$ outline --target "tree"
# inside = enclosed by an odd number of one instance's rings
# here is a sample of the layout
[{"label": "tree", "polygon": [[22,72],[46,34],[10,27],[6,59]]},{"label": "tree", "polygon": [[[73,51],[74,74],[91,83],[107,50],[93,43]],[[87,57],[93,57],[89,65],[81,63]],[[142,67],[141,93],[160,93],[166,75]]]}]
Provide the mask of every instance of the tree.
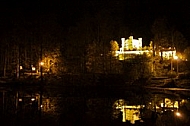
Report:
[{"label": "tree", "polygon": [[184,62],[185,64],[184,68],[186,69],[184,70],[190,70],[190,47],[187,47],[184,51],[184,58],[186,62]]},{"label": "tree", "polygon": [[45,71],[48,72],[55,74],[60,74],[60,72],[66,72],[66,68],[63,64],[64,60],[61,59],[61,55],[60,50],[59,48],[54,47],[54,49],[46,51],[47,52],[43,52],[43,57],[41,62],[44,62],[43,69],[44,67],[44,73]]},{"label": "tree", "polygon": [[117,42],[117,41],[112,40],[110,41],[111,47],[112,56],[115,56],[117,50],[118,51],[119,50],[119,46]]},{"label": "tree", "polygon": [[151,30],[154,36],[154,45],[157,49],[159,46],[165,47],[168,47],[171,43],[169,42],[172,42],[168,40],[169,32],[168,23],[167,18],[163,17],[165,18],[159,18],[155,20],[152,26],[152,29]]},{"label": "tree", "polygon": [[[38,66],[40,61],[44,62],[44,70],[45,70],[54,74],[59,74],[62,72],[66,72],[66,67],[64,58],[62,54],[62,44],[64,36],[63,34],[63,30],[58,22],[56,15],[49,13],[51,14],[44,15],[41,17],[40,18],[38,24],[39,22],[40,26],[36,28],[37,32],[35,35],[35,39],[36,38],[38,43],[34,43],[34,45],[32,45],[36,48],[36,52],[38,52],[39,53],[35,55],[38,55],[37,60],[38,60],[36,64]],[[52,18],[49,18],[50,17]]]},{"label": "tree", "polygon": [[186,58],[189,62],[190,58],[190,47],[188,47],[184,50],[185,60]]},{"label": "tree", "polygon": [[179,31],[173,26],[169,26],[169,25],[168,21],[166,17],[162,18],[159,18],[155,20],[152,26],[152,29],[151,29],[154,36],[154,45],[158,50],[159,46],[167,48],[170,47],[175,47],[178,52],[182,52],[185,48],[187,45],[187,41],[184,37],[182,33]]},{"label": "tree", "polygon": [[149,78],[151,75],[152,64],[150,63],[152,63],[150,58],[145,54],[141,55],[137,55],[133,58],[123,61],[123,71],[125,75],[126,73],[126,76],[129,80],[129,77],[132,82],[138,79],[143,78]]},{"label": "tree", "polygon": [[171,68],[170,65],[171,61],[169,60],[170,61],[166,60],[163,60],[159,57],[161,56],[154,56],[152,61],[154,62],[153,71],[154,76],[167,76],[168,72]]},{"label": "tree", "polygon": [[[101,44],[101,46],[99,55],[103,54],[100,59],[101,59],[105,60],[108,52],[107,50],[110,46],[109,44],[110,40],[116,40],[122,36],[123,34],[120,28],[124,28],[122,20],[117,19],[117,16],[112,14],[111,12],[106,9],[101,9],[94,12],[94,17],[90,14],[86,14],[82,19],[71,28],[69,29],[69,33],[67,36],[67,40],[66,40],[68,45],[65,48],[65,58],[68,62],[70,64],[74,64],[76,65],[73,65],[72,70],[74,68],[78,69],[75,71],[79,71],[81,70],[81,66],[83,66],[83,70],[86,63],[87,64],[88,64],[86,60],[90,60],[89,59],[84,57],[88,57],[92,54],[87,54],[89,49],[91,48],[90,46],[94,47],[96,46],[99,48]],[[101,65],[105,67],[105,63]],[[78,62],[76,64],[74,62]],[[110,56],[109,58],[106,59],[110,59]],[[110,9],[110,10],[114,11],[111,9]],[[95,41],[95,46],[94,44]]]},{"label": "tree", "polygon": [[187,41],[185,37],[184,37],[182,33],[176,30],[177,31],[173,31],[172,36],[171,40],[172,39],[173,39],[173,43],[176,48],[176,51],[179,52],[183,52],[183,51],[187,46]]},{"label": "tree", "polygon": [[101,44],[99,44],[95,42],[93,44],[89,44],[88,48],[87,46],[86,63],[86,67],[88,72],[92,73],[96,73],[113,74],[120,74],[122,69],[122,64],[117,58],[112,56],[112,53],[110,53],[109,48],[101,46],[103,45]]},{"label": "tree", "polygon": [[93,42],[93,43],[88,45],[87,49],[86,62],[87,71],[91,73],[104,73],[104,65],[105,61],[104,57],[105,57],[103,52],[102,47],[101,45],[96,43],[97,42]]}]

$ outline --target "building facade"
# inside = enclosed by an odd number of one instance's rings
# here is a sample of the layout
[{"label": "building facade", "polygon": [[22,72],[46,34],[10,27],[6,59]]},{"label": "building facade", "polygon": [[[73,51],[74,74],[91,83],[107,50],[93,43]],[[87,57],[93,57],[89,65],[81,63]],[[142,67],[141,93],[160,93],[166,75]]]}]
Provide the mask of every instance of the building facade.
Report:
[{"label": "building facade", "polygon": [[143,47],[142,44],[142,38],[134,39],[133,36],[131,36],[127,39],[123,38],[121,38],[121,46],[119,50],[120,51],[116,51],[115,56],[118,57],[119,60],[123,60],[127,59],[132,58],[137,55],[147,54],[149,56],[159,56],[164,60],[168,60],[174,58],[176,55],[176,50],[174,46],[174,48],[168,47],[170,48],[164,48],[159,46],[158,48],[154,48],[153,46],[153,42],[151,41],[149,45],[150,46],[147,46]]}]

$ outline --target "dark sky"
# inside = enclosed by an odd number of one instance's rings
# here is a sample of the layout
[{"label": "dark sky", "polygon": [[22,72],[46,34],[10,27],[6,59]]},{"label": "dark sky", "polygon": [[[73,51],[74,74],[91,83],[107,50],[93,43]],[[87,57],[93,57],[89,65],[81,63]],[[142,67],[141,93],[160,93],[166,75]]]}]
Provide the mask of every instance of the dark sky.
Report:
[{"label": "dark sky", "polygon": [[52,14],[56,14],[58,19],[59,23],[61,23],[63,27],[68,27],[75,24],[78,20],[83,18],[86,13],[89,12],[92,14],[97,11],[104,8],[114,9],[119,15],[130,27],[132,33],[138,37],[142,37],[147,39],[151,39],[150,28],[154,20],[159,17],[166,16],[168,19],[170,24],[175,25],[180,32],[188,39],[190,39],[189,35],[190,33],[189,26],[190,28],[190,14],[188,0],[187,2],[180,0],[182,1],[167,0],[171,2],[156,0],[98,0],[88,0],[84,1],[70,0],[27,0],[23,1],[19,0],[3,0],[0,4],[0,15],[1,29],[5,29],[5,24],[8,25],[10,24],[6,23],[13,19],[17,13],[18,16],[19,14],[28,19],[37,20],[41,16],[51,13]]}]

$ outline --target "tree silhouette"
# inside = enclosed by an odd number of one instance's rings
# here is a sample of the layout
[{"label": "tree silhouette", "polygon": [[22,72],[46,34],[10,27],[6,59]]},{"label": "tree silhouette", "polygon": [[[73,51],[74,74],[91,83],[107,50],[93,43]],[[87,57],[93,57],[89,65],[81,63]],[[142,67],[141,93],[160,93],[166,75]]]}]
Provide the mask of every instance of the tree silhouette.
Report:
[{"label": "tree silhouette", "polygon": [[175,48],[173,47],[175,47],[178,52],[182,52],[185,48],[187,45],[187,41],[181,32],[177,30],[174,26],[170,26],[166,17],[162,17],[164,18],[159,18],[155,20],[152,26],[152,29],[151,29],[154,36],[154,45],[158,50],[159,46],[168,48],[169,47]]}]

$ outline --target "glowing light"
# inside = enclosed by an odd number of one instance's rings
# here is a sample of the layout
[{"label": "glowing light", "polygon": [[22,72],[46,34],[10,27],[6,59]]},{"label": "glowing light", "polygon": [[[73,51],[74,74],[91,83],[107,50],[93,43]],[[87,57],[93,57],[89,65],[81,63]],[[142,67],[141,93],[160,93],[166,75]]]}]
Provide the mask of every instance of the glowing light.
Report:
[{"label": "glowing light", "polygon": [[176,55],[176,50],[170,51],[172,50],[164,50],[161,52],[159,52],[159,56],[161,56],[166,59],[170,59],[173,55],[173,59]]},{"label": "glowing light", "polygon": [[35,98],[31,98],[31,101],[35,101]]},{"label": "glowing light", "polygon": [[119,49],[123,52],[126,50],[130,50],[137,49],[137,50],[142,48],[142,38],[134,39],[133,40],[133,36],[130,36],[129,39],[125,40],[125,38],[121,38],[122,43],[121,46],[123,46]]},{"label": "glowing light", "polygon": [[44,64],[44,62],[40,62],[40,65],[43,66]]},{"label": "glowing light", "polygon": [[32,71],[35,71],[37,69],[34,67],[32,67]]},{"label": "glowing light", "polygon": [[44,105],[39,106],[42,108],[43,106]]},{"label": "glowing light", "polygon": [[20,66],[20,70],[24,69],[22,68],[24,67]]},{"label": "glowing light", "polygon": [[172,57],[176,60],[178,59],[178,56],[176,56]]},{"label": "glowing light", "polygon": [[178,112],[176,112],[176,116],[180,117],[182,115]]},{"label": "glowing light", "polygon": [[19,98],[19,102],[22,102],[22,100],[23,99]]},{"label": "glowing light", "polygon": [[[134,109],[125,109],[125,120],[131,121],[130,122],[131,124],[135,124],[136,119],[137,120],[141,120],[140,115],[140,110],[136,109],[138,110]],[[125,122],[124,120],[123,122]]]},{"label": "glowing light", "polygon": [[164,107],[164,103],[161,103],[161,107]]},{"label": "glowing light", "polygon": [[[172,101],[171,99],[165,98],[164,104],[162,100],[160,104],[161,107],[174,108],[179,108],[178,101]],[[183,101],[183,100],[182,99],[182,101]]]}]

